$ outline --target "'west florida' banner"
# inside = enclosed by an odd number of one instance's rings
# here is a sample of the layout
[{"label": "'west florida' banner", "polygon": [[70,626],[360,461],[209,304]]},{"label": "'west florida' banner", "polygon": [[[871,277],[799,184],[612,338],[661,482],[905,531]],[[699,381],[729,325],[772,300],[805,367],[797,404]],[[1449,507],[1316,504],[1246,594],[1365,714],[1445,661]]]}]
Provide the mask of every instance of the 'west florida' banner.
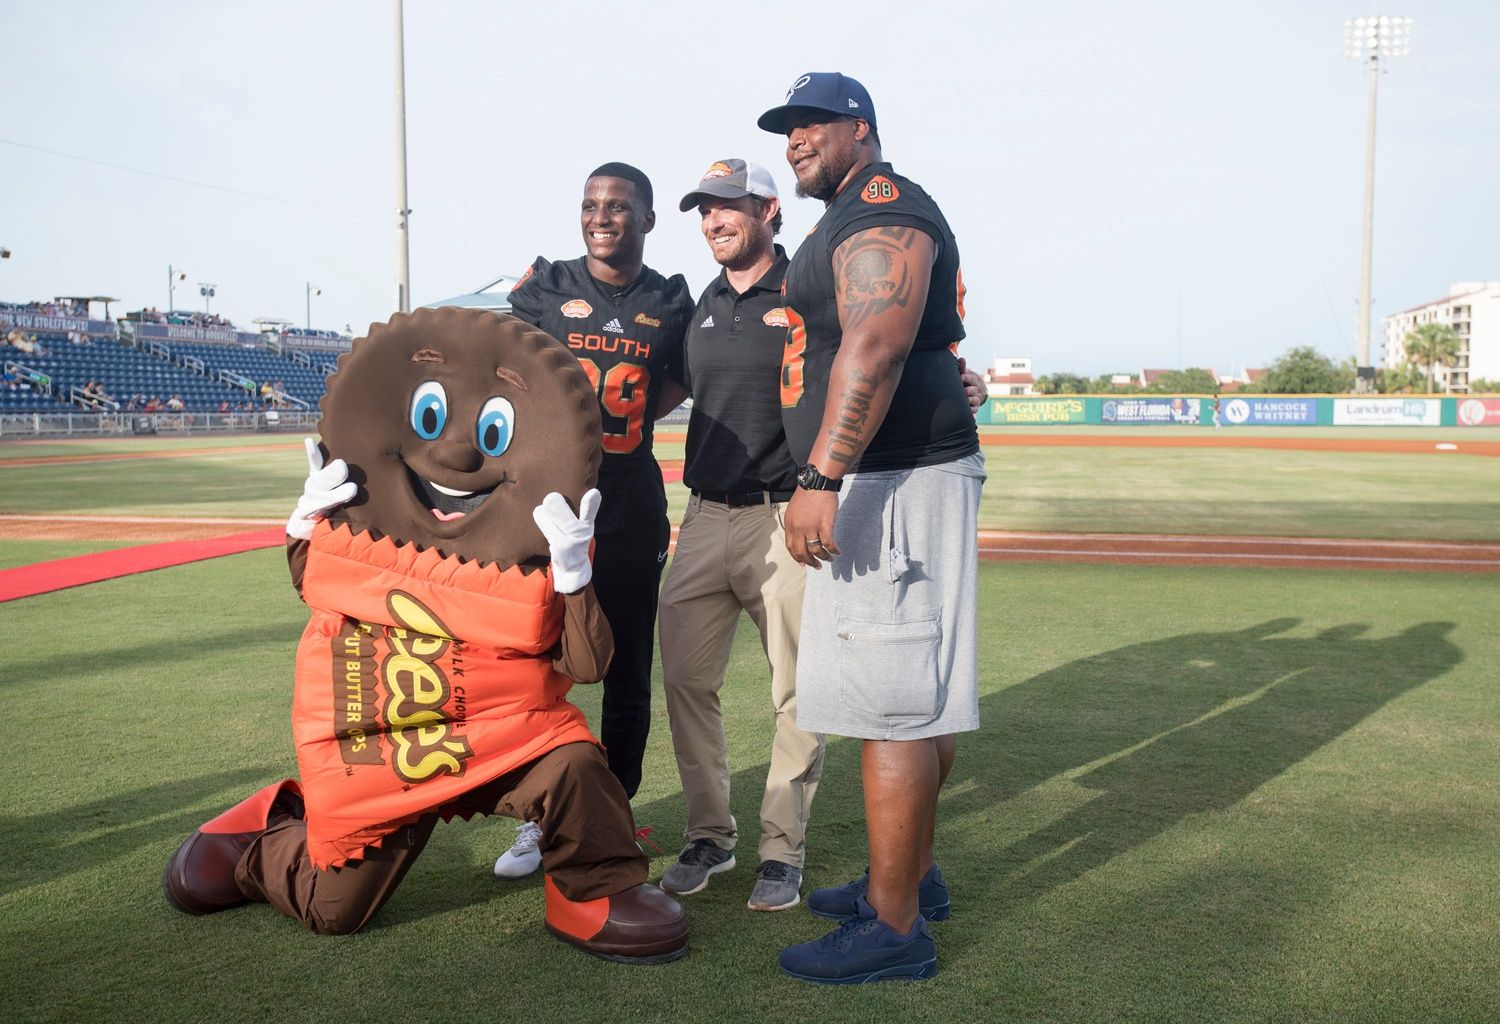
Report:
[{"label": "'west florida' banner", "polygon": [[1221,405],[1225,422],[1236,425],[1315,425],[1317,421],[1317,400],[1312,398],[1248,397],[1230,398]]},{"label": "'west florida' banner", "polygon": [[1441,426],[1441,399],[1390,397],[1373,397],[1368,398],[1339,398],[1333,400],[1333,421],[1335,425],[1399,426]]},{"label": "'west florida' banner", "polygon": [[1199,422],[1201,400],[1196,398],[1132,398],[1107,398],[1102,405],[1102,421],[1106,423],[1129,424],[1194,425]]}]

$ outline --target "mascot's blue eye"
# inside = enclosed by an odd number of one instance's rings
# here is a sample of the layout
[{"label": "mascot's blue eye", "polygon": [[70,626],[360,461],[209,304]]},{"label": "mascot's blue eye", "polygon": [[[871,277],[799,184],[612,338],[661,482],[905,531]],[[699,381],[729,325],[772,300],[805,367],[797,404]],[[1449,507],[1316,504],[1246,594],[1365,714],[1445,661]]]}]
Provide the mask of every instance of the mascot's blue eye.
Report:
[{"label": "mascot's blue eye", "polygon": [[487,456],[499,456],[509,447],[514,432],[515,412],[511,402],[502,397],[492,397],[485,404],[481,410],[477,423],[476,438],[479,449]]},{"label": "mascot's blue eye", "polygon": [[441,433],[445,425],[447,416],[447,404],[445,391],[441,384],[435,381],[429,381],[420,385],[413,396],[410,414],[410,423],[417,435],[425,440],[435,440]]}]

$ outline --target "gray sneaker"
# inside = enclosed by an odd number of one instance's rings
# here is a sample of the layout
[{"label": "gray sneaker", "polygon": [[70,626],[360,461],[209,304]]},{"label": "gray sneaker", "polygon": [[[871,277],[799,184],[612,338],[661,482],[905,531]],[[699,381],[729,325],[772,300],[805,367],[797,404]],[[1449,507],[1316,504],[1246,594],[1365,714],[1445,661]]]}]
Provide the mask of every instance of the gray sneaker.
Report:
[{"label": "gray sneaker", "polygon": [[755,911],[777,911],[791,908],[800,902],[799,890],[803,875],[799,868],[774,860],[765,860],[757,867],[757,879],[747,904],[748,908]]},{"label": "gray sneaker", "polygon": [[690,895],[703,890],[706,886],[710,875],[732,869],[736,863],[732,851],[722,849],[708,839],[699,839],[691,842],[683,849],[676,863],[665,872],[660,882],[660,887],[667,892],[677,895]]}]

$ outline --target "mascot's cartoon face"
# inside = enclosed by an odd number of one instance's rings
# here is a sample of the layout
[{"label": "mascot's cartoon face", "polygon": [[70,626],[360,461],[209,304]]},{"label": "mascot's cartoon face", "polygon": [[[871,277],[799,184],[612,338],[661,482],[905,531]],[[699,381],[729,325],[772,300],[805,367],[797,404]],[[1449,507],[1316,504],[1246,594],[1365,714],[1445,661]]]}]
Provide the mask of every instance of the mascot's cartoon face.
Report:
[{"label": "mascot's cartoon face", "polygon": [[329,458],[344,458],[360,491],[354,500],[331,515],[330,519],[469,560],[509,566],[547,559],[548,546],[530,513],[551,490],[561,492],[575,509],[583,493],[595,483],[600,460],[600,420],[596,396],[578,362],[559,341],[513,317],[473,309],[441,308],[394,315],[388,324],[376,324],[339,359],[322,402],[319,428]]}]

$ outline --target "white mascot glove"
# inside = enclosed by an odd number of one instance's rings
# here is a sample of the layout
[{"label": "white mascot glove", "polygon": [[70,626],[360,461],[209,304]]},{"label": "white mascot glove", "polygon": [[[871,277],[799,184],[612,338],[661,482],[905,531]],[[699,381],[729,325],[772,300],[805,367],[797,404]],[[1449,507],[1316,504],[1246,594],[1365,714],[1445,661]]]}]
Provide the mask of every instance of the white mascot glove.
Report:
[{"label": "white mascot glove", "polygon": [[592,567],[589,557],[589,547],[594,535],[594,522],[601,500],[600,491],[591,488],[580,500],[580,514],[575,516],[563,496],[557,492],[549,493],[532,513],[534,520],[549,544],[554,587],[556,593],[567,594],[578,592],[591,581]]},{"label": "white mascot glove", "polygon": [[310,539],[317,521],[325,517],[328,512],[350,501],[357,494],[357,484],[348,480],[348,469],[343,459],[336,459],[324,467],[322,455],[314,439],[307,436],[304,440],[309,469],[303,492],[286,526],[286,534],[305,541]]}]

